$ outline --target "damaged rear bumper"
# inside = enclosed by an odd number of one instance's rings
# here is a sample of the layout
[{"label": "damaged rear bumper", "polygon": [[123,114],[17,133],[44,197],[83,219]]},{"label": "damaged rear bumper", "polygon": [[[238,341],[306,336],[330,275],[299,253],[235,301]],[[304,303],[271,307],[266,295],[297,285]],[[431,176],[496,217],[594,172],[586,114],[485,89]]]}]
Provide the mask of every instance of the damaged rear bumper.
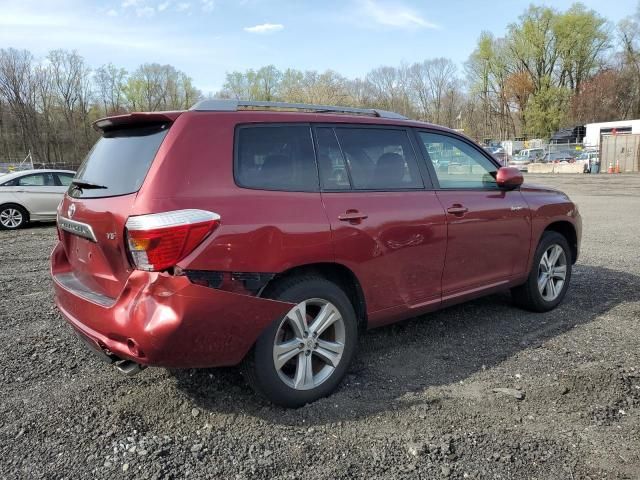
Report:
[{"label": "damaged rear bumper", "polygon": [[[165,273],[133,271],[118,297],[110,301],[88,294],[86,289],[78,288],[79,281],[71,272],[52,272],[56,304],[65,318],[83,339],[104,358],[129,360],[141,365],[180,368],[227,366],[239,364],[265,328],[290,310],[292,304],[195,285],[185,276],[173,276]],[[53,253],[54,261],[58,247]]]}]

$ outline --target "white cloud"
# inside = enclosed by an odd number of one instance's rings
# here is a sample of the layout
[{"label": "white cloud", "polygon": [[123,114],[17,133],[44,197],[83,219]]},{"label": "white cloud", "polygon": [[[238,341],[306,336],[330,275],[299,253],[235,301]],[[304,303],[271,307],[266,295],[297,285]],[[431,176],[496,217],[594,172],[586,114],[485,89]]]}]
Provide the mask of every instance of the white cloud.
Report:
[{"label": "white cloud", "polygon": [[430,22],[414,10],[399,3],[390,3],[373,0],[359,0],[357,10],[361,18],[365,18],[367,23],[372,22],[385,27],[405,29],[417,29],[421,28],[436,29],[440,27],[437,24]]},{"label": "white cloud", "polygon": [[[67,2],[69,8],[61,9],[57,6],[44,3],[33,6],[23,0],[16,0],[13,4],[5,6],[0,18],[0,45],[7,45],[31,50],[36,56],[45,57],[49,48],[62,48],[70,50],[79,50],[91,64],[101,56],[97,52],[109,52],[103,56],[104,60],[117,62],[119,58],[135,58],[134,63],[172,57],[175,65],[205,56],[221,58],[228,54],[226,49],[187,36],[178,38],[166,36],[166,27],[155,22],[142,21],[131,18],[122,19],[126,13],[120,12],[118,17],[112,17],[104,11],[94,10],[94,15],[89,15],[83,0],[59,0]],[[136,9],[152,3],[138,2],[137,6],[131,6],[125,11],[136,14]],[[133,30],[128,22],[137,22],[137,27]]]},{"label": "white cloud", "polygon": [[19,28],[23,28],[36,29],[44,27],[54,28],[67,27],[72,23],[64,16],[52,13],[48,14],[41,14],[29,12],[17,11],[4,11],[0,18],[0,26]]},{"label": "white cloud", "polygon": [[136,11],[136,15],[139,17],[150,17],[154,15],[155,11],[154,7],[146,6],[135,9],[137,10]]},{"label": "white cloud", "polygon": [[[147,5],[146,0],[123,0],[121,4],[122,8],[126,9],[130,8],[135,10],[135,14],[139,17],[152,17],[155,13],[155,7]],[[114,14],[110,16],[115,16]]]},{"label": "white cloud", "polygon": [[215,4],[214,0],[201,0],[202,8],[203,11],[207,13],[211,12],[214,10]]},{"label": "white cloud", "polygon": [[284,29],[284,25],[280,24],[265,23],[249,27],[244,27],[244,31],[251,33],[262,34],[274,33],[280,31]]},{"label": "white cloud", "polygon": [[165,10],[169,7],[170,3],[169,1],[167,1],[160,3],[157,7],[157,11],[160,12],[164,11]]},{"label": "white cloud", "polygon": [[191,4],[188,2],[181,2],[176,5],[176,10],[180,12],[183,12],[188,10],[191,8]]}]

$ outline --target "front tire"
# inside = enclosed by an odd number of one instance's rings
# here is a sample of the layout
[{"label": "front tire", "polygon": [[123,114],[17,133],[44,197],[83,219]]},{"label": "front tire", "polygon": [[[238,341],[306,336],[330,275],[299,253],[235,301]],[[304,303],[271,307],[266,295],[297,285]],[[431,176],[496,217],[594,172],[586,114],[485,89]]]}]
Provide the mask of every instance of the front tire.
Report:
[{"label": "front tire", "polygon": [[515,303],[522,308],[536,312],[544,312],[552,310],[563,300],[570,282],[572,270],[572,253],[566,238],[558,232],[548,231],[543,234],[535,254],[532,268],[527,280],[523,285],[516,287],[511,290]]},{"label": "front tire", "polygon": [[296,408],[324,397],[333,392],[345,375],[356,349],[358,332],[356,315],[349,299],[342,289],[332,282],[321,277],[305,276],[285,279],[276,285],[268,294],[269,298],[294,303],[294,307],[282,318],[278,319],[262,333],[243,366],[243,373],[254,390],[273,403],[283,407]]},{"label": "front tire", "polygon": [[10,205],[3,205],[0,209],[0,229],[12,230],[16,230],[23,227],[28,222],[28,213],[24,208],[18,205],[8,204]]}]

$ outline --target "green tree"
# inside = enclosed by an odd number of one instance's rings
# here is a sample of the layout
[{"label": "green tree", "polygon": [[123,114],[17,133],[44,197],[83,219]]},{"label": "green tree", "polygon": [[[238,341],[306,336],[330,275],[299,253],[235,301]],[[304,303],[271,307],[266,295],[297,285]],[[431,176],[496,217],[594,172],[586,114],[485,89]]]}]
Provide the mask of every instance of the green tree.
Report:
[{"label": "green tree", "polygon": [[123,90],[132,110],[154,111],[161,110],[177,110],[190,108],[195,101],[201,97],[201,93],[193,86],[191,78],[171,65],[162,65],[154,63],[151,64],[143,64],[130,75]]},{"label": "green tree", "polygon": [[307,100],[304,91],[304,73],[295,69],[287,69],[282,74],[278,89],[278,98],[282,100],[297,103],[303,103]]},{"label": "green tree", "polygon": [[544,88],[554,76],[559,56],[558,43],[556,33],[556,26],[558,22],[558,12],[551,8],[531,5],[519,19],[519,23],[509,24],[507,40],[509,49],[514,60],[522,69],[528,73],[534,85],[534,91],[537,92]]},{"label": "green tree", "polygon": [[507,90],[507,82],[511,73],[519,68],[512,55],[507,40],[500,38],[496,38],[488,32],[482,32],[477,47],[471,55],[465,67],[470,87],[470,95],[475,96],[480,101],[483,117],[483,137],[496,136],[504,138],[516,132],[511,113],[511,104]]},{"label": "green tree", "polygon": [[608,21],[593,10],[587,10],[583,4],[577,3],[564,13],[557,16],[554,27],[560,64],[558,86],[568,86],[571,91],[578,91],[583,81],[592,76],[598,71],[604,61],[603,55],[611,46],[611,28]]},{"label": "green tree", "polygon": [[218,95],[219,97],[226,98],[232,98],[237,100],[244,99],[249,99],[248,86],[246,75],[243,72],[235,71],[234,72],[226,73],[225,80],[222,91]]},{"label": "green tree", "polygon": [[525,114],[526,122],[530,135],[537,137],[549,137],[560,128],[566,118],[566,114],[570,93],[568,89],[552,85],[550,79],[545,80],[543,77],[541,87],[532,97],[529,101]]}]

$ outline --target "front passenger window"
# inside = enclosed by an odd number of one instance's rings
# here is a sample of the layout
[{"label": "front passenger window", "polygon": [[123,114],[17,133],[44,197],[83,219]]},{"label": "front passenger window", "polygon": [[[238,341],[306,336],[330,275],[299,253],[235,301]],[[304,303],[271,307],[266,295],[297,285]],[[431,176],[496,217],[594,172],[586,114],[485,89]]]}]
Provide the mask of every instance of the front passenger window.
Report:
[{"label": "front passenger window", "polygon": [[419,132],[419,136],[424,145],[437,176],[440,187],[446,189],[473,189],[498,188],[495,179],[498,167],[494,164],[477,149],[463,141],[447,135],[423,132]]},{"label": "front passenger window", "polygon": [[17,182],[17,186],[46,186],[45,179],[45,175],[41,174],[35,174],[33,175],[29,175],[19,178]]}]

